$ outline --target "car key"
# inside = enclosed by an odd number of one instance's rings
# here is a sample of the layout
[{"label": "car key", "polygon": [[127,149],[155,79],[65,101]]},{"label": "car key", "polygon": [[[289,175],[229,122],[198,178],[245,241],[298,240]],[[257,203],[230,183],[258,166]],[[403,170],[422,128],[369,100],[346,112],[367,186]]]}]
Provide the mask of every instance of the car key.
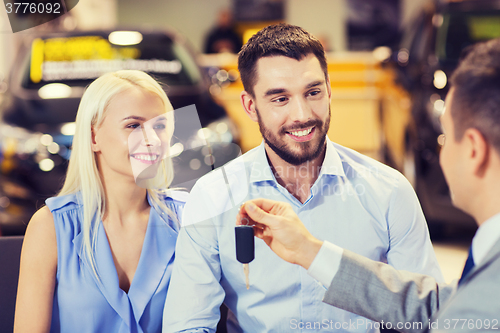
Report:
[{"label": "car key", "polygon": [[246,288],[249,289],[249,263],[254,259],[255,255],[254,230],[252,226],[248,225],[241,225],[235,227],[236,253],[236,257],[239,262],[243,264],[244,271],[246,283]]}]

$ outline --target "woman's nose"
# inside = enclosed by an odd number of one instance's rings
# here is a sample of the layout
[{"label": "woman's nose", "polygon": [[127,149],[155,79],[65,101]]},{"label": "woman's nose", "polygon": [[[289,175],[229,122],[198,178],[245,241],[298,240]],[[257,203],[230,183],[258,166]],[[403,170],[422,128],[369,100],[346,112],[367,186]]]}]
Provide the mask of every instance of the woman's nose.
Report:
[{"label": "woman's nose", "polygon": [[161,141],[156,132],[154,129],[148,126],[141,126],[142,131],[143,133],[143,137],[142,144],[146,146],[157,146],[161,144]]}]

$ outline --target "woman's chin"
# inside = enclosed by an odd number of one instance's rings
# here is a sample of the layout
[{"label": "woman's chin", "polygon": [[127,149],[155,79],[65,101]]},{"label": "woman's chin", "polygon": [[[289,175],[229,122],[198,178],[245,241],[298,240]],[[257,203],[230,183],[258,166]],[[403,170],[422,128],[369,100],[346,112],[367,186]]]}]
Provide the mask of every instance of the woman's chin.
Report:
[{"label": "woman's chin", "polygon": [[138,170],[137,168],[133,168],[134,178],[137,185],[141,187],[147,188],[148,186],[148,181],[153,179],[157,175],[158,169],[158,164],[153,164],[155,165],[150,165],[145,168],[141,169],[143,170]]}]

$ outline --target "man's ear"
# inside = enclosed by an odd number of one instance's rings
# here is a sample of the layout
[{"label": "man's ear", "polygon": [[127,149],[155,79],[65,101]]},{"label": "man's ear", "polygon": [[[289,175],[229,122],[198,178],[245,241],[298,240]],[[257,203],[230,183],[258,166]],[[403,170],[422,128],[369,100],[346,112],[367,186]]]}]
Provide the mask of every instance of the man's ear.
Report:
[{"label": "man's ear", "polygon": [[94,152],[99,152],[100,150],[96,133],[96,129],[93,127],[92,126],[91,133],[91,147]]},{"label": "man's ear", "polygon": [[256,106],[254,98],[252,95],[245,91],[242,91],[241,95],[240,96],[241,102],[246,113],[247,113],[251,120],[255,121],[253,122],[258,122],[258,119],[256,110]]},{"label": "man's ear", "polygon": [[466,140],[469,152],[468,154],[470,159],[472,170],[477,176],[481,177],[486,172],[489,165],[490,160],[490,156],[491,150],[487,140],[482,133],[478,130],[474,128],[468,128],[464,133],[463,140]]}]

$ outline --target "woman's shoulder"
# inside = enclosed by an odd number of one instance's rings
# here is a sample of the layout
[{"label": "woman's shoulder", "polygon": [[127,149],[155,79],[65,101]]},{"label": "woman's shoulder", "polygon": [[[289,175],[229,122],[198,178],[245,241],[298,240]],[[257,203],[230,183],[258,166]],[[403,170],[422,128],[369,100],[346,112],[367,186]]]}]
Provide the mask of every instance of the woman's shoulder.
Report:
[{"label": "woman's shoulder", "polygon": [[75,193],[48,198],[45,202],[49,210],[53,213],[57,211],[61,211],[78,208],[81,206],[81,201],[80,194],[81,193],[77,192]]},{"label": "woman's shoulder", "polygon": [[[170,209],[174,216],[170,216],[169,223],[173,221],[171,225],[176,230],[180,225],[183,213],[183,209],[189,194],[189,193],[185,191],[175,190],[166,190],[168,191],[163,191],[159,193],[159,199],[164,202],[167,208]],[[161,214],[165,212],[160,212]]]}]

